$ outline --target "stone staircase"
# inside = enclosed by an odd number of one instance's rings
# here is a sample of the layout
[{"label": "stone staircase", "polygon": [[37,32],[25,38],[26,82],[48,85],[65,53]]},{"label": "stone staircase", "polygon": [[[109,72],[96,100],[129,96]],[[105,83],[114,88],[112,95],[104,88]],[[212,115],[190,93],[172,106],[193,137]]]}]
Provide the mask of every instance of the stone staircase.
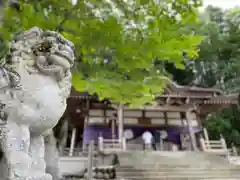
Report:
[{"label": "stone staircase", "polygon": [[122,152],[118,154],[120,164],[116,169],[117,179],[131,180],[135,180],[139,179],[144,180],[205,180],[209,179],[216,180],[236,180],[240,179],[240,167],[235,165],[229,164],[226,158],[214,155],[210,153],[194,152]]}]

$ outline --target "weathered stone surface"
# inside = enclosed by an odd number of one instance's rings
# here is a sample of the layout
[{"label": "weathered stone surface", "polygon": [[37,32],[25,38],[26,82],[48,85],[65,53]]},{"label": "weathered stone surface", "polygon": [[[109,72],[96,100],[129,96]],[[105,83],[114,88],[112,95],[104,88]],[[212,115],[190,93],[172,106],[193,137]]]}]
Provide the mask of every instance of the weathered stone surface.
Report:
[{"label": "weathered stone surface", "polygon": [[4,64],[0,66],[0,146],[3,153],[2,159],[0,162],[0,169],[4,169],[5,173],[0,173],[0,179],[17,180],[49,180],[53,179],[50,175],[45,173],[46,164],[44,158],[45,149],[44,144],[44,135],[50,132],[65,111],[66,105],[66,99],[70,93],[71,83],[71,74],[70,69],[74,62],[74,48],[72,43],[64,38],[60,35],[54,32],[48,31],[43,31],[38,28],[33,28],[28,31],[18,35],[11,44],[10,49],[4,60]]},{"label": "weathered stone surface", "polygon": [[44,158],[46,163],[46,173],[48,173],[52,175],[52,179],[55,180],[59,180],[61,176],[60,172],[59,155],[56,145],[57,144],[53,132],[50,133],[50,134],[44,137],[45,143],[44,142],[45,148],[45,154]]}]

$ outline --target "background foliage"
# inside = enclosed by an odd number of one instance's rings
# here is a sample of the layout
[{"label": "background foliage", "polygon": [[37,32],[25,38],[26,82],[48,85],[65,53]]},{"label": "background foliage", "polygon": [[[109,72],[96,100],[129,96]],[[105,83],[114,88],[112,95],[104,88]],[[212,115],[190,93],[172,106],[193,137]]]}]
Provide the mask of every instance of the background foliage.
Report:
[{"label": "background foliage", "polygon": [[[173,74],[174,78],[179,84],[186,85],[195,85],[195,86],[220,88],[224,93],[239,93],[240,87],[240,60],[239,62],[240,52],[240,12],[238,8],[232,9],[225,11],[219,8],[209,6],[205,10],[199,14],[200,18],[200,22],[198,25],[194,25],[195,32],[200,35],[204,35],[205,39],[201,43],[199,47],[200,49],[198,58],[194,61],[188,61],[185,70],[178,70],[173,67],[167,69]],[[233,143],[239,146],[240,144],[240,130],[239,117],[240,113],[238,107],[231,107],[218,113],[212,114],[211,118],[203,124],[207,127],[210,134],[210,138],[219,139],[219,135],[222,134],[226,139],[229,145]]]},{"label": "background foliage", "polygon": [[168,75],[162,62],[172,62],[177,69],[183,69],[185,61],[197,57],[198,46],[202,38],[187,28],[189,24],[197,23],[197,13],[196,8],[201,5],[201,1],[197,0],[166,0],[157,2],[153,0],[130,0],[126,1],[114,0],[96,0],[80,1],[75,5],[66,0],[45,0],[43,1],[23,0],[14,8],[4,7],[2,23],[0,30],[0,34],[4,39],[5,46],[7,47],[8,42],[12,39],[13,35],[17,33],[35,26],[50,30],[58,31],[64,36],[72,41],[76,46],[76,51],[78,58],[76,67],[73,78],[73,84],[76,89],[82,91],[87,91],[91,93],[96,93],[102,98],[109,98],[118,102],[140,105],[153,100],[155,94],[161,93],[165,84],[165,80]]}]

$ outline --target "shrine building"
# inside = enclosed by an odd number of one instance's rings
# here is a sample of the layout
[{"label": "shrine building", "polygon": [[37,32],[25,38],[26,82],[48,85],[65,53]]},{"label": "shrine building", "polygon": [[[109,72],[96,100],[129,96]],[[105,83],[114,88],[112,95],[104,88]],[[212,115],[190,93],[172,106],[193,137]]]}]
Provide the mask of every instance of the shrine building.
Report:
[{"label": "shrine building", "polygon": [[202,148],[200,140],[203,134],[203,122],[208,119],[209,114],[234,105],[239,105],[239,95],[226,95],[221,91],[217,89],[182,86],[172,83],[165,88],[165,92],[156,98],[157,105],[147,105],[140,108],[131,108],[125,105],[112,104],[109,100],[100,101],[96,95],[90,95],[87,93],[82,93],[78,92],[73,89],[71,95],[68,100],[68,106],[65,118],[69,121],[69,136],[66,145],[71,155],[76,148],[86,148],[92,138],[96,145],[102,148],[105,141],[108,147],[113,149],[136,150],[142,149],[142,134],[147,131],[152,133],[155,142],[158,150],[170,151],[175,150],[190,150],[194,151]]}]

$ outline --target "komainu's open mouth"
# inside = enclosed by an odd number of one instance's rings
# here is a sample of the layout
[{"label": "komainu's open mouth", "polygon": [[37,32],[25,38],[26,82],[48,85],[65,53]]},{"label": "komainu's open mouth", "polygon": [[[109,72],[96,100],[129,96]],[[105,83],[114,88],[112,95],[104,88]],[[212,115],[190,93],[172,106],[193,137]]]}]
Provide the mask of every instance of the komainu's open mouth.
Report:
[{"label": "komainu's open mouth", "polygon": [[32,48],[34,55],[38,56],[41,55],[45,54],[50,53],[53,46],[52,42],[47,40],[43,40],[43,41],[36,44],[37,45]]},{"label": "komainu's open mouth", "polygon": [[61,66],[64,68],[68,69],[72,67],[74,63],[74,53],[72,49],[66,45],[60,44],[56,44],[56,42],[52,42],[48,40],[43,40],[43,41],[39,43],[33,48],[33,52],[36,57],[38,57],[42,56],[46,58],[37,58],[39,62],[37,62],[37,65],[41,65],[44,68],[48,69],[52,69],[56,66]]}]

